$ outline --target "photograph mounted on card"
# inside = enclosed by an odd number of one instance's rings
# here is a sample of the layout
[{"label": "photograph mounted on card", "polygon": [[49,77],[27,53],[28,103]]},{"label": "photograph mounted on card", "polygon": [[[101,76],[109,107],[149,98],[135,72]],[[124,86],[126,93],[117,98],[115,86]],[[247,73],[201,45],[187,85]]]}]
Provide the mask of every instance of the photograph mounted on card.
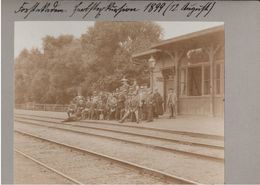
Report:
[{"label": "photograph mounted on card", "polygon": [[[252,117],[241,118],[246,111],[243,105],[249,105],[250,94],[258,92],[250,90],[251,84],[256,79],[253,72],[258,68],[253,61],[257,47],[251,45],[257,38],[246,20],[254,7],[254,3],[241,7],[232,2],[204,1],[80,1],[76,0],[60,1],[42,1],[38,0],[22,1],[15,0],[11,3],[5,0],[3,12],[5,23],[3,27],[3,44],[2,75],[7,79],[4,87],[3,112],[3,156],[8,159],[3,161],[6,169],[3,173],[3,181],[7,184],[184,184],[212,184],[237,183],[242,176],[233,169],[243,166],[243,170],[248,169],[251,165],[243,160],[235,160],[235,154],[239,157],[248,155],[250,137],[245,133],[241,134],[238,130],[246,131],[253,126]],[[242,151],[235,149],[238,145]],[[242,104],[245,100],[249,104]],[[241,20],[245,26],[240,25]]]},{"label": "photograph mounted on card", "polygon": [[[14,138],[15,154],[14,159],[15,183],[106,183],[193,183],[224,183],[224,177],[224,24],[220,22],[185,22],[135,21],[86,21],[82,22],[58,21],[23,21],[15,23],[15,79]],[[42,177],[41,168],[48,168],[48,173]],[[26,165],[27,171],[20,170],[21,164]],[[34,178],[28,178],[28,173],[34,175]]]}]

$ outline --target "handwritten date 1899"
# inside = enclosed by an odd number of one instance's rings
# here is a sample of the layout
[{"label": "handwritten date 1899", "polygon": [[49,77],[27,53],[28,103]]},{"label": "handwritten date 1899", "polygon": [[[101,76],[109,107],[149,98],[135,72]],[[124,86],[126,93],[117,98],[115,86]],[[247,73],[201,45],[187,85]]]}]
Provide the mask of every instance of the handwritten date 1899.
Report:
[{"label": "handwritten date 1899", "polygon": [[145,12],[152,13],[159,13],[165,16],[167,12],[171,12],[171,13],[176,11],[183,12],[185,13],[187,17],[189,17],[194,14],[196,16],[194,17],[199,17],[204,12],[205,12],[204,17],[206,17],[210,12],[213,8],[215,6],[216,2],[206,2],[194,3],[188,2],[184,4],[180,3],[177,3],[173,1],[171,2],[166,2],[160,1],[162,2],[151,2],[145,6],[143,11]]},{"label": "handwritten date 1899", "polygon": [[166,3],[165,2],[161,3],[156,3],[152,2],[147,5],[146,6],[144,9],[144,12],[146,12],[146,11],[150,13],[151,12],[159,12],[165,7]]}]

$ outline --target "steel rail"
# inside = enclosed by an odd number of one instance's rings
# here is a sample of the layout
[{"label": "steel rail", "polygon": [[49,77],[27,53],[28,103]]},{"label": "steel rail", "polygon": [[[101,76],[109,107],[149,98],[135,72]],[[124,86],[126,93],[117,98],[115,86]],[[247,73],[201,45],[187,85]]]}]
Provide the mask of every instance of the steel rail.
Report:
[{"label": "steel rail", "polygon": [[39,165],[44,167],[57,174],[73,182],[73,183],[82,185],[85,183],[80,182],[77,180],[73,178],[72,178],[65,174],[51,167],[46,164],[43,163],[29,155],[15,148],[14,151],[23,156],[38,164]]},{"label": "steel rail", "polygon": [[45,138],[29,133],[22,131],[16,130],[15,128],[14,132],[27,136],[41,140],[47,142],[52,143],[74,150],[101,158],[103,158],[110,161],[115,162],[121,165],[138,170],[139,171],[145,172],[150,175],[153,176],[161,178],[165,180],[173,181],[174,183],[189,184],[202,184],[191,180],[190,180],[171,174],[167,173],[157,170],[150,168],[137,164],[127,161],[123,160],[110,156],[93,151],[86,149],[74,146],[64,143]]},{"label": "steel rail", "polygon": [[99,130],[112,132],[124,134],[138,136],[155,139],[161,140],[168,141],[181,144],[188,145],[198,146],[203,147],[217,149],[222,149],[223,151],[224,147],[222,146],[216,145],[212,145],[208,144],[195,142],[187,141],[180,140],[167,138],[155,136],[153,136],[145,134],[136,133],[124,131],[115,130],[106,128],[101,128],[93,126],[69,124],[69,123],[62,122],[64,123],[58,122],[54,122],[56,121],[38,119],[22,117],[19,117],[15,116],[18,118],[27,119],[36,121],[40,121],[59,124],[69,125],[77,127],[94,129]]},{"label": "steel rail", "polygon": [[[130,125],[120,124],[108,122],[106,120],[102,121],[92,120],[82,120],[78,122],[92,123],[104,125],[104,124],[109,125],[121,127],[136,128],[144,130],[158,131],[162,132],[175,134],[182,135],[186,135],[197,138],[199,137],[202,138],[225,141],[224,140],[224,136],[212,134],[200,133],[196,133],[185,131],[170,130],[155,128],[150,127],[146,127]],[[30,116],[42,118],[48,118],[53,119],[62,120],[62,118],[60,118],[49,116],[44,116],[29,114],[25,114],[15,113],[16,115],[25,116]]]},{"label": "steel rail", "polygon": [[205,159],[212,160],[223,163],[224,161],[224,159],[223,158],[209,155],[202,154],[186,151],[183,150],[170,148],[161,146],[143,143],[129,140],[117,138],[109,136],[99,134],[95,134],[84,131],[74,130],[69,129],[65,128],[57,127],[53,126],[49,126],[38,123],[17,120],[17,122],[23,123],[26,124],[30,124],[44,127],[49,128],[66,131],[80,134],[93,136],[98,137],[105,138],[118,141],[125,142],[138,145],[152,148],[166,151],[171,152],[183,154],[189,156],[197,157],[200,158]]}]

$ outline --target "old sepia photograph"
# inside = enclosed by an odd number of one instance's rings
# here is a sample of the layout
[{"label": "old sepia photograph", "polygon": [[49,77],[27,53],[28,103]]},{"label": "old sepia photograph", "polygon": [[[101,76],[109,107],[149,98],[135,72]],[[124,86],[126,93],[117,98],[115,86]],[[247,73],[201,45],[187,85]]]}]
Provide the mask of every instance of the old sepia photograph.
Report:
[{"label": "old sepia photograph", "polygon": [[225,35],[224,22],[124,21],[16,21],[14,35],[14,184],[224,184],[224,97]]}]

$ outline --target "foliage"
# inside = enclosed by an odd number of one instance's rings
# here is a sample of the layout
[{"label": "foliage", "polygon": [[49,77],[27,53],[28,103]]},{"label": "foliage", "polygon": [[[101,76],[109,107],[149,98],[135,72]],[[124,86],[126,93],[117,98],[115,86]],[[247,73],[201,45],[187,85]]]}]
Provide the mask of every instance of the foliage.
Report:
[{"label": "foliage", "polygon": [[161,36],[162,30],[158,25],[152,22],[96,22],[94,26],[89,28],[81,37],[77,39],[70,35],[62,35],[56,38],[51,36],[47,36],[43,38],[43,53],[36,49],[29,51],[25,49],[20,54],[15,61],[15,103],[22,103],[30,102],[43,103],[68,103],[72,97],[76,96],[78,87],[82,87],[82,92],[84,96],[91,95],[92,92],[101,90],[112,91],[120,85],[120,81],[124,76],[131,80],[135,79],[140,83],[149,82],[149,75],[145,72],[148,64],[134,65],[131,61],[131,56],[133,53],[140,52],[149,48],[154,43],[158,42]]}]

